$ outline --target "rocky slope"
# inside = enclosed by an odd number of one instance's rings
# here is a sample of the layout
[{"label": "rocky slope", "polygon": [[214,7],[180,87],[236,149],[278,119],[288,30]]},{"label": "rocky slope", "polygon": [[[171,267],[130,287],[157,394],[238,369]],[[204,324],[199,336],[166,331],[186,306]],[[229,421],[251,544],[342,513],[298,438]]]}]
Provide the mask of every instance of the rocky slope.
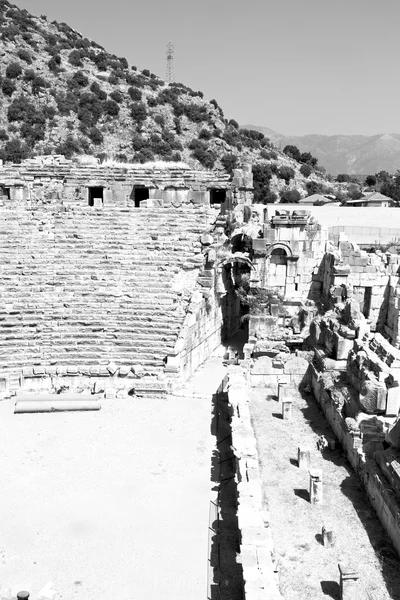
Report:
[{"label": "rocky slope", "polygon": [[36,17],[4,0],[0,0],[0,159],[17,162],[23,158],[39,154],[63,154],[69,157],[78,154],[93,154],[101,158],[105,156],[123,161],[145,162],[156,159],[167,161],[184,161],[196,167],[233,169],[238,162],[260,160],[286,160],[271,147],[269,140],[259,132],[240,129],[234,120],[228,121],[215,100],[205,101],[201,92],[194,91],[182,84],[167,84],[148,70],[139,71],[124,59],[108,53],[94,41],[86,38],[64,23],[48,22],[45,17]]},{"label": "rocky slope", "polygon": [[285,136],[266,127],[246,125],[247,127],[258,131],[269,137],[272,142],[279,145],[282,149],[287,145],[295,145],[303,152],[308,151],[319,159],[319,163],[325,167],[328,173],[335,175],[340,173],[357,174],[374,174],[382,170],[394,173],[400,168],[400,134],[381,134],[373,136],[351,135],[338,135],[330,136],[313,134],[302,136]]}]

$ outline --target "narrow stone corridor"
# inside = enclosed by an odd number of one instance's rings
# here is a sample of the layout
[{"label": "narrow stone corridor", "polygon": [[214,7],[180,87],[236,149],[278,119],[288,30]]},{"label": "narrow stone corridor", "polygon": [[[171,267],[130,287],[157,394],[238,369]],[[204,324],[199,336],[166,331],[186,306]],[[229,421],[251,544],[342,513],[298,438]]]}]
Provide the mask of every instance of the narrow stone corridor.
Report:
[{"label": "narrow stone corridor", "polygon": [[[299,396],[294,400],[291,420],[282,420],[281,408],[275,396],[268,395],[268,389],[254,389],[251,393],[251,415],[257,441],[265,501],[271,514],[271,527],[274,544],[276,564],[279,574],[281,592],[286,600],[323,600],[340,598],[338,563],[350,565],[359,572],[360,600],[398,600],[400,596],[400,562],[372,507],[369,503],[364,488],[345,457],[339,445],[333,450],[326,449],[322,452],[316,448],[320,436],[333,437],[332,433],[321,410],[312,395]],[[309,447],[311,452],[310,467],[322,470],[324,500],[322,505],[311,505],[309,499],[309,470],[300,470],[297,463],[297,453],[299,445]],[[322,545],[322,526],[332,528],[337,538],[334,547],[328,548]]]}]

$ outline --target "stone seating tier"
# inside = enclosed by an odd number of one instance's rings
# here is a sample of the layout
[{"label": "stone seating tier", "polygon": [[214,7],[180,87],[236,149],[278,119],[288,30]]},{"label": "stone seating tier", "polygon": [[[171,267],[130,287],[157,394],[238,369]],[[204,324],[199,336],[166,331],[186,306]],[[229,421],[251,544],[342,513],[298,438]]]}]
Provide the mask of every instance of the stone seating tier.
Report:
[{"label": "stone seating tier", "polygon": [[22,372],[23,368],[73,366],[81,371],[93,365],[107,365],[112,361],[119,365],[142,365],[145,373],[157,374],[164,369],[166,356],[173,351],[199,271],[203,264],[200,235],[209,225],[210,213],[194,206],[191,211],[179,209],[128,209],[105,208],[97,210],[92,207],[65,210],[63,206],[39,205],[33,209],[22,202],[0,207],[0,248],[1,256],[0,279],[0,372],[6,374]]}]

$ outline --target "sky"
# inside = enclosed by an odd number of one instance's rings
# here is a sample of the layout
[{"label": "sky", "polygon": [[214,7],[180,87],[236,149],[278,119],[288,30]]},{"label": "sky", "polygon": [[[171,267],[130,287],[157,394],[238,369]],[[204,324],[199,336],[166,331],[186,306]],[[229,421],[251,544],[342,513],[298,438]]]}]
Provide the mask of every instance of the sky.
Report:
[{"label": "sky", "polygon": [[175,46],[175,80],[203,92],[206,99],[216,99],[228,119],[233,118],[242,125],[249,124],[268,127],[285,135],[323,134],[327,135],[344,134],[374,135],[381,133],[400,133],[400,80],[398,76],[400,49],[398,30],[400,14],[400,0],[126,0],[9,0],[35,15],[46,15],[49,20],[63,21],[84,35],[98,42],[107,50],[141,69],[146,68],[165,79],[166,71],[166,45],[170,40]]}]

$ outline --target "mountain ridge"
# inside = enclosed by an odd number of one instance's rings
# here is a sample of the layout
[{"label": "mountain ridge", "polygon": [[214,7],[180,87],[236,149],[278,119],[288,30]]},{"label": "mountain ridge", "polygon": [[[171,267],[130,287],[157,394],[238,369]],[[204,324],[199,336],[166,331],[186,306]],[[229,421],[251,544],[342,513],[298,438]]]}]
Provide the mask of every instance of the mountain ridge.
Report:
[{"label": "mountain ridge", "polygon": [[327,171],[333,175],[341,173],[356,174],[374,174],[383,170],[393,173],[400,168],[400,134],[394,133],[387,133],[370,135],[354,135],[338,134],[334,135],[314,134],[309,134],[301,136],[289,136],[281,134],[269,128],[255,125],[243,125],[261,132],[268,136],[274,144],[280,144],[282,149],[287,145],[295,145],[303,152],[307,151],[317,157],[321,165],[325,167]]}]

